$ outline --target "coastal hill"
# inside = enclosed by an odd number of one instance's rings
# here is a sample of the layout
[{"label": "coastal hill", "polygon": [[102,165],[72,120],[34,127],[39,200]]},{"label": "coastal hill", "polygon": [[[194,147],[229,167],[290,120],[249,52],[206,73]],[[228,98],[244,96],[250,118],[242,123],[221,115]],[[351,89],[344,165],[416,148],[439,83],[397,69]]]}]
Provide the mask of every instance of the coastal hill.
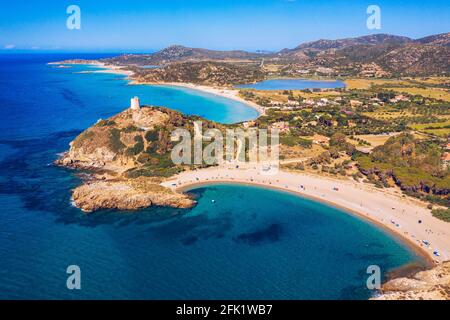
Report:
[{"label": "coastal hill", "polygon": [[410,278],[404,277],[391,280],[384,284],[382,288],[382,294],[372,300],[450,300],[450,260],[437,266],[432,269],[419,272]]},{"label": "coastal hill", "polygon": [[450,73],[450,49],[449,45],[450,33],[445,33],[414,40],[404,37],[381,34],[361,37],[335,40],[321,40],[300,45],[293,49],[284,49],[277,55],[284,61],[295,64],[297,68],[307,70],[320,68],[330,75],[355,75],[362,76],[366,75],[384,77],[413,76],[445,75]]},{"label": "coastal hill", "polygon": [[[88,178],[84,177],[85,183],[74,190],[72,197],[75,205],[87,212],[102,209],[109,209],[114,208],[124,210],[138,209],[154,205],[184,208],[190,207],[196,203],[185,195],[172,191],[159,185],[165,178],[185,169],[173,164],[170,157],[170,152],[174,146],[169,136],[176,127],[183,127],[193,133],[193,122],[198,117],[188,117],[166,108],[142,107],[137,110],[128,109],[106,120],[102,120],[83,132],[70,143],[70,150],[62,155],[56,162],[57,165],[89,172]],[[216,124],[206,120],[202,120],[207,127],[214,128],[221,128]]]},{"label": "coastal hill", "polygon": [[232,86],[238,84],[243,84],[256,81],[264,80],[265,74],[258,65],[252,64],[234,64],[222,62],[210,61],[193,62],[189,61],[174,63],[155,69],[150,72],[148,70],[140,68],[132,68],[133,74],[133,79],[140,83],[158,83],[162,82],[169,83],[173,82],[184,83],[191,83],[215,86]]},{"label": "coastal hill", "polygon": [[[248,70],[239,68],[250,68],[253,72],[245,79],[251,82],[260,80],[259,74],[253,69],[258,69],[266,76],[297,76],[314,75],[339,76],[382,77],[449,75],[450,71],[450,33],[443,33],[414,40],[407,37],[384,34],[378,34],[359,37],[333,40],[323,39],[302,44],[292,49],[284,49],[275,53],[256,53],[236,50],[232,51],[219,51],[175,45],[151,54],[126,54],[101,60],[107,64],[133,67],[152,66],[166,66],[176,64],[171,68],[159,70],[156,68],[142,68],[139,72],[149,74],[148,78],[163,79],[189,78],[188,76],[174,77],[165,73],[174,73],[183,74],[188,68],[183,63],[192,63],[209,62],[214,63],[215,68],[211,68],[212,72],[221,72],[224,79],[229,75],[232,80],[232,74],[237,70],[243,74]],[[193,65],[197,67],[202,64]],[[263,66],[273,66],[268,68]]]},{"label": "coastal hill", "polygon": [[423,44],[433,45],[450,46],[450,33],[445,33],[441,34],[433,35],[422,38],[415,40],[415,42]]},{"label": "coastal hill", "polygon": [[228,51],[220,51],[197,48],[191,48],[179,45],[172,45],[158,52],[150,54],[127,54],[116,57],[105,59],[108,63],[128,64],[156,66],[164,65],[175,62],[194,61],[216,60],[220,61],[225,60],[250,60],[260,58],[262,54],[248,52],[240,50]]},{"label": "coastal hill", "polygon": [[374,34],[376,35],[360,36],[362,37],[340,39],[334,40],[322,39],[315,41],[305,43],[301,44],[293,49],[285,49],[280,52],[286,54],[298,51],[305,50],[311,50],[322,51],[332,49],[342,49],[346,47],[358,45],[369,45],[392,44],[402,44],[414,41],[407,37],[385,34]]}]

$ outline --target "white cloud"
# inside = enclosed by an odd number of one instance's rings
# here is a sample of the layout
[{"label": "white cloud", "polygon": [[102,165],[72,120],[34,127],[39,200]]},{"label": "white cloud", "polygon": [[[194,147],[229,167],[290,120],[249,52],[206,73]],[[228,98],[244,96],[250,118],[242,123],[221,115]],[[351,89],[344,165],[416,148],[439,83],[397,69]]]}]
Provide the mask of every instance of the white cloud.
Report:
[{"label": "white cloud", "polygon": [[13,44],[8,44],[4,46],[4,49],[9,50],[14,49],[16,46]]}]

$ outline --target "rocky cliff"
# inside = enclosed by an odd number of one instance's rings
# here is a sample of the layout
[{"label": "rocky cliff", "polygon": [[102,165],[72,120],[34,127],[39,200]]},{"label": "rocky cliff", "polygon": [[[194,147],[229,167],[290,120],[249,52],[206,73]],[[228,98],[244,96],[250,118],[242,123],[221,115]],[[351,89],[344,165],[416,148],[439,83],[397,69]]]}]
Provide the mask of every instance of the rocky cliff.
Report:
[{"label": "rocky cliff", "polygon": [[382,294],[373,300],[450,300],[450,261],[447,261],[429,270],[419,272],[410,278],[398,278],[390,281],[383,285],[382,290]]}]

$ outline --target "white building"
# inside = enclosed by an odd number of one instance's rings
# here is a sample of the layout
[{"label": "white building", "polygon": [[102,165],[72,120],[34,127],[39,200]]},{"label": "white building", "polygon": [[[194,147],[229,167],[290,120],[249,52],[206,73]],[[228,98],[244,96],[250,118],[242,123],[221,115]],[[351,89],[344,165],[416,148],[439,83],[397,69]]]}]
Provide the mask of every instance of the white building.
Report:
[{"label": "white building", "polygon": [[130,108],[133,110],[138,110],[140,109],[140,105],[139,98],[135,96],[131,100],[131,104]]}]

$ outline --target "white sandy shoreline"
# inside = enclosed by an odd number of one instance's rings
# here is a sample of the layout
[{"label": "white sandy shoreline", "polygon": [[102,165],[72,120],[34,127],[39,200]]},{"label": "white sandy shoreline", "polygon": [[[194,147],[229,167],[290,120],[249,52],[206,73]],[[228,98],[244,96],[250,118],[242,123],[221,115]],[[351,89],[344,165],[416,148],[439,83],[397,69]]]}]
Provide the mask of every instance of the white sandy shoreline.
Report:
[{"label": "white sandy shoreline", "polygon": [[77,63],[75,62],[71,63],[67,62],[50,62],[46,64],[51,65],[55,65],[61,67],[68,67],[71,65],[82,65],[95,66],[103,69],[101,70],[97,70],[81,71],[76,73],[107,73],[125,75],[127,76],[127,79],[134,74],[132,71],[128,70],[123,70],[124,66],[121,66],[109,65],[99,61],[91,61],[84,63],[79,62]]},{"label": "white sandy shoreline", "polygon": [[100,62],[96,63],[92,63],[88,64],[90,65],[96,66],[104,69],[101,70],[85,71],[82,73],[106,73],[123,75],[127,76],[126,80],[130,80],[130,77],[134,74],[132,71],[128,70],[123,70],[124,66],[120,66],[110,65]]},{"label": "white sandy shoreline", "polygon": [[[184,172],[161,184],[177,191],[182,191],[199,185],[219,183],[233,183],[250,184],[287,191],[318,201],[324,202],[369,220],[385,228],[402,239],[430,261],[437,263],[450,260],[450,224],[433,217],[423,202],[410,198],[405,198],[391,190],[381,190],[363,183],[359,183],[348,180],[340,180],[304,174],[280,171],[275,175],[262,175],[257,168],[238,169],[224,166],[219,168],[210,168]],[[431,244],[427,247],[422,240],[427,240]],[[439,257],[432,254],[436,250],[440,253]]]}]

